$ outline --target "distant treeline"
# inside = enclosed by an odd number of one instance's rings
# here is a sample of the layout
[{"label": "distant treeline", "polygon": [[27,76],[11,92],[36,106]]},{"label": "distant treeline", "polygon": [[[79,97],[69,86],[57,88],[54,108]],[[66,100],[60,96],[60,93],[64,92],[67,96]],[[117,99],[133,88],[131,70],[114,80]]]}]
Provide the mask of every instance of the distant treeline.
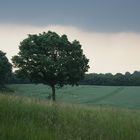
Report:
[{"label": "distant treeline", "polygon": [[[84,79],[80,81],[79,85],[95,85],[112,86],[140,86],[140,71],[135,71],[134,73],[126,72],[125,74],[119,73],[118,73],[114,75],[110,73],[102,74],[93,73],[89,74],[86,74]],[[12,76],[9,78],[8,83],[11,84],[28,84],[33,83],[28,79],[22,79],[18,77],[17,77],[15,73],[12,73]]]},{"label": "distant treeline", "polygon": [[9,84],[28,84],[32,83],[29,79],[25,78],[27,79],[24,78],[24,79],[20,77],[16,74],[15,73],[11,73],[11,75],[12,76],[8,77],[7,82]]},{"label": "distant treeline", "polygon": [[135,72],[131,74],[132,73],[127,72],[124,74],[118,73],[114,75],[110,73],[102,74],[93,73],[89,74],[86,74],[84,79],[81,81],[80,82],[81,85],[96,85],[111,86],[140,86],[140,71],[135,71]]}]

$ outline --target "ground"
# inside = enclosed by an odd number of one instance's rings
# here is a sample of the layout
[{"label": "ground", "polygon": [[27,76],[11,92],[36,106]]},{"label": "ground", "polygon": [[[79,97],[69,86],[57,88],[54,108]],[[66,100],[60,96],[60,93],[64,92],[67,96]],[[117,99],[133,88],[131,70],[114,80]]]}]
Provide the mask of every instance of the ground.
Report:
[{"label": "ground", "polygon": [[0,140],[66,140],[140,140],[140,94],[139,96],[140,87],[115,87],[93,86],[83,86],[73,87],[67,86],[61,89],[57,89],[57,102],[54,103],[48,100],[47,98],[51,91],[49,87],[42,85],[34,85],[31,84],[27,85],[9,85],[9,89],[6,91],[0,91]]},{"label": "ground", "polygon": [[[126,86],[118,87],[120,86],[88,86],[80,85],[82,86],[77,86],[73,87],[69,86],[65,86],[62,88],[57,88],[56,93],[56,98],[58,102],[72,103],[77,104],[95,105],[106,106],[111,106],[127,108],[140,109],[140,87]],[[48,87],[48,86],[40,84],[39,85],[27,84],[22,85],[18,85],[14,84],[16,85],[9,85],[9,87],[13,89],[14,93],[11,94],[14,94],[24,96],[29,96],[45,99],[45,101],[51,92],[51,88]]]}]

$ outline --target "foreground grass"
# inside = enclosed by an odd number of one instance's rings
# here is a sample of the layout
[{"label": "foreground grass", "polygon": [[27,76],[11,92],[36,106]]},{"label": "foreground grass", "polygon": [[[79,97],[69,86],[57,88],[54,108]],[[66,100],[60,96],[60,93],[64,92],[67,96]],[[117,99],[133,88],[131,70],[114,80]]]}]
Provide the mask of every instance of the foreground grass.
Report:
[{"label": "foreground grass", "polygon": [[91,107],[61,104],[58,103],[54,104],[53,103],[35,99],[19,97],[15,96],[1,95],[0,93],[0,140],[140,140],[140,111],[124,110],[120,110],[112,108],[107,108]]}]

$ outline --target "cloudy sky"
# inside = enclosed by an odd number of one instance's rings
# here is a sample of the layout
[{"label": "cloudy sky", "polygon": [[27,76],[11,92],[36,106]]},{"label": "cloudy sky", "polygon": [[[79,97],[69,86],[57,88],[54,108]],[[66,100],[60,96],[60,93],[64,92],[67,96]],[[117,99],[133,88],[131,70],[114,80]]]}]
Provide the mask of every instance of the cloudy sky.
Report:
[{"label": "cloudy sky", "polygon": [[82,45],[85,54],[90,60],[90,68],[89,72],[105,73],[110,72],[115,73],[120,72],[124,73],[127,71],[133,72],[135,70],[140,70],[140,13],[140,0],[0,0],[0,50],[6,52],[9,59],[10,60],[13,55],[17,54],[19,44],[23,39],[27,37],[27,34],[35,34],[50,30],[54,31],[60,34],[67,34],[70,41],[75,39],[79,40]]}]

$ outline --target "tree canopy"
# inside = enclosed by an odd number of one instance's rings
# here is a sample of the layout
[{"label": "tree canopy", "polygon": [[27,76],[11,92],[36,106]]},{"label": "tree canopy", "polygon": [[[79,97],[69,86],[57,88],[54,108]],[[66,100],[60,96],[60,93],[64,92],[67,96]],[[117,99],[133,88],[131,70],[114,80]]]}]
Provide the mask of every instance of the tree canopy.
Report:
[{"label": "tree canopy", "polygon": [[97,85],[112,86],[140,86],[140,71],[134,71],[132,74],[128,72],[124,73],[126,74],[118,73],[117,73],[114,75],[110,73],[102,74],[101,73],[99,74],[96,73],[86,74],[84,79],[80,81],[80,84],[87,85]]},{"label": "tree canopy", "polygon": [[0,50],[0,88],[3,87],[11,72],[12,68],[12,66],[9,62],[6,56],[6,53],[5,53]]},{"label": "tree canopy", "polygon": [[89,67],[88,64],[89,61],[83,53],[83,51],[79,42],[75,40],[72,42],[69,41],[66,35],[61,36],[54,32],[49,31],[48,33],[44,32],[41,34],[30,35],[20,43],[19,50],[20,50],[17,56],[14,56],[12,59],[13,62],[15,67],[20,68],[16,71],[20,76],[28,78],[33,82],[38,83],[42,83],[51,86],[52,90],[52,97],[54,101],[55,99],[55,86],[58,85],[61,87],[68,84],[73,85],[78,85],[79,80],[83,78]]}]

